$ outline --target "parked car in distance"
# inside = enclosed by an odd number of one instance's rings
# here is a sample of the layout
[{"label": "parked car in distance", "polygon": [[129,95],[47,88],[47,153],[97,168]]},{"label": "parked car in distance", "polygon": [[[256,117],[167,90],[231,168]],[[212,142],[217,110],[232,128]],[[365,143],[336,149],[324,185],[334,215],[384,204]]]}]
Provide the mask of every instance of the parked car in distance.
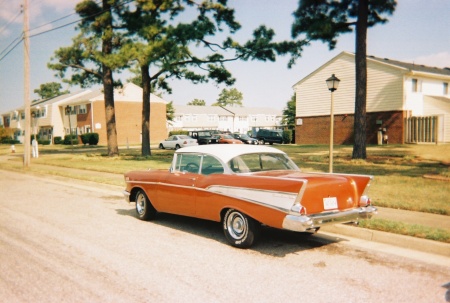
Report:
[{"label": "parked car in distance", "polygon": [[253,138],[252,138],[246,134],[233,133],[232,135],[234,138],[239,140],[246,144],[252,144],[257,145],[259,143],[257,139]]},{"label": "parked car in distance", "polygon": [[218,142],[217,138],[216,138],[212,135],[211,131],[199,130],[201,131],[190,131],[188,135],[195,139],[196,139],[199,145],[212,144],[217,144]]},{"label": "parked car in distance", "polygon": [[140,220],[156,220],[158,212],[187,216],[220,222],[226,239],[233,246],[241,248],[249,248],[259,237],[261,225],[299,232],[315,233],[322,225],[344,222],[356,222],[360,219],[370,218],[376,211],[367,195],[367,190],[373,177],[364,175],[318,173],[303,173],[285,153],[277,149],[265,146],[257,146],[229,144],[186,147],[175,151],[170,169],[160,170],[134,171],[124,174],[126,188],[123,192],[127,202],[135,202],[137,215]]},{"label": "parked car in distance", "polygon": [[232,136],[228,134],[215,134],[217,135],[213,135],[218,139],[218,143],[221,144],[243,144],[243,142],[237,139],[236,139]]},{"label": "parked car in distance", "polygon": [[162,149],[167,149],[165,148],[172,149],[178,149],[183,147],[194,146],[198,145],[197,140],[194,139],[189,136],[185,135],[173,135],[163,141],[162,140],[159,144],[159,148]]},{"label": "parked car in distance", "polygon": [[256,137],[260,144],[264,144],[267,142],[272,145],[274,143],[282,144],[283,140],[283,131],[279,130],[259,129],[257,133]]}]

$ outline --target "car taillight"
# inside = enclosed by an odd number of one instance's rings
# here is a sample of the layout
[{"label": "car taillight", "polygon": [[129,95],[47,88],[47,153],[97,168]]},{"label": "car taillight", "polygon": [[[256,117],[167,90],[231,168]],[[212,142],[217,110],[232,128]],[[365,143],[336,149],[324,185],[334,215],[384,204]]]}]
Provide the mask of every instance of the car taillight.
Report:
[{"label": "car taillight", "polygon": [[300,215],[306,215],[307,211],[305,207],[303,206],[302,205],[299,211]]},{"label": "car taillight", "polygon": [[297,203],[294,204],[291,209],[291,213],[295,214],[298,213],[301,215],[305,215],[307,214],[307,210],[304,206],[297,202]]},{"label": "car taillight", "polygon": [[184,141],[183,144],[187,144],[187,141]]}]

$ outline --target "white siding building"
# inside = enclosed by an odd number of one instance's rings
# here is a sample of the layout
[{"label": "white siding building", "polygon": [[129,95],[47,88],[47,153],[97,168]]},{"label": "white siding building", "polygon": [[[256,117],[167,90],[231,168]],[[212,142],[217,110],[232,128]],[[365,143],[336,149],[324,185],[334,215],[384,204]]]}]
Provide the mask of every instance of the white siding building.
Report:
[{"label": "white siding building", "polygon": [[207,129],[234,132],[245,133],[254,129],[263,128],[272,129],[281,128],[282,111],[270,108],[229,107],[208,106],[174,105],[175,113],[175,118],[173,122],[169,124],[169,130],[196,130]]},{"label": "white siding building", "polygon": [[[377,134],[380,129],[388,136],[390,143],[420,142],[450,142],[450,98],[448,86],[450,79],[450,69],[429,67],[369,56],[367,60],[367,143],[377,144]],[[342,52],[294,85],[297,111],[296,142],[308,144],[315,143],[328,143],[330,122],[330,92],[327,88],[325,80],[334,74],[341,80],[339,87],[334,93],[335,137],[335,144],[353,144],[354,107],[355,97],[355,57],[353,53]]]}]

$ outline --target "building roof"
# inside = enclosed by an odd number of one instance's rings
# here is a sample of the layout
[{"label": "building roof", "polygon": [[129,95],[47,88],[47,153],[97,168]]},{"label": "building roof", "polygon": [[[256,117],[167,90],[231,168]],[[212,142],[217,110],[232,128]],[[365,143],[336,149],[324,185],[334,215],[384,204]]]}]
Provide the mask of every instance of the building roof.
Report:
[{"label": "building roof", "polygon": [[[434,75],[437,77],[443,77],[447,78],[450,77],[450,67],[441,68],[425,66],[426,65],[418,65],[413,63],[409,63],[390,59],[386,58],[380,58],[373,56],[367,56],[367,60],[374,62],[388,65],[394,68],[402,70],[406,73],[412,72],[417,73],[429,74]],[[311,77],[326,66],[330,65],[334,61],[343,56],[350,56],[355,57],[354,53],[343,51],[322,65],[311,73],[295,83],[292,87],[295,87],[307,79]]]},{"label": "building roof", "polygon": [[403,62],[386,58],[380,58],[373,56],[367,56],[368,59],[392,65],[403,68],[408,70],[436,74],[450,76],[450,67],[441,68],[433,67],[411,63]]}]

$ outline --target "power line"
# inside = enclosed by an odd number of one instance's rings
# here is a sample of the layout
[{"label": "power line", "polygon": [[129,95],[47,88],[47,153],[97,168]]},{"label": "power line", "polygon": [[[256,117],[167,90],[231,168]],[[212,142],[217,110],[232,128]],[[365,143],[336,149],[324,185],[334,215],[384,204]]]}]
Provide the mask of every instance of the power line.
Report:
[{"label": "power line", "polygon": [[[20,36],[13,40],[0,54],[1,55],[8,50],[10,46],[18,40],[20,39],[19,44],[20,42],[23,38],[23,37],[21,34]],[[12,48],[14,49],[16,46],[16,45]]]},{"label": "power line", "polygon": [[[48,33],[52,31],[60,29],[79,22],[84,20],[90,18],[100,15],[107,11],[106,9],[101,10],[101,11],[86,17],[68,23],[51,29],[47,30],[31,35],[29,35],[29,38],[35,37],[44,34]],[[21,38],[6,54],[1,57],[0,58],[0,62],[13,50],[16,48],[23,39],[23,35],[18,38],[17,38],[6,48],[2,52],[2,53],[6,51],[10,45],[14,43],[17,39]],[[31,31],[49,24],[54,23],[61,20],[66,18],[74,14],[75,13],[73,13],[66,16],[59,18],[55,20],[39,26],[30,30],[28,30],[28,34]],[[117,4],[111,7],[119,7],[125,5],[134,1],[135,0],[127,0],[125,1]],[[101,2],[101,0],[98,0],[97,4]]]},{"label": "power line", "polygon": [[7,29],[9,25],[15,21],[22,13],[22,10],[20,10],[13,18],[0,28],[0,34]]}]

